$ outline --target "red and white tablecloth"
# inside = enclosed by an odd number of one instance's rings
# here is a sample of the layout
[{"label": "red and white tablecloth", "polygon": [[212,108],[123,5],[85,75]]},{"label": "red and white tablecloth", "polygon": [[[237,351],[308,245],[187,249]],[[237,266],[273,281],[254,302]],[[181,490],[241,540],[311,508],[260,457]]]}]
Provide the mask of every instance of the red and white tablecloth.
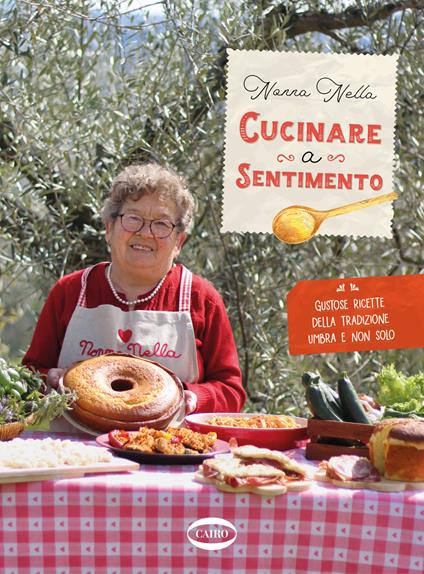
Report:
[{"label": "red and white tablecloth", "polygon": [[[224,493],[193,481],[194,466],[141,466],[140,472],[109,475],[93,475],[82,478],[0,485],[0,573],[5,574],[215,574],[226,572],[233,574],[267,574],[334,573],[385,574],[422,573],[424,569],[424,492],[383,493],[342,489],[316,484],[311,490],[274,497],[261,497],[257,495]],[[238,535],[234,544],[222,550],[203,550],[193,546],[185,533],[194,521],[207,517],[222,517],[236,526]]]}]

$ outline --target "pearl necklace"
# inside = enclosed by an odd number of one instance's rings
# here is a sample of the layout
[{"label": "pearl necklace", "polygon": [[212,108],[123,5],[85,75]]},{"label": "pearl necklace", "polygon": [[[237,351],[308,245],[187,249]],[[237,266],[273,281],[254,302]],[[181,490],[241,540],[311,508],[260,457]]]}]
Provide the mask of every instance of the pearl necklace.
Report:
[{"label": "pearl necklace", "polygon": [[112,262],[108,267],[106,272],[106,276],[107,280],[112,292],[115,297],[120,303],[125,304],[130,306],[149,301],[156,295],[159,290],[166,279],[166,275],[162,278],[150,295],[146,296],[147,297],[137,299],[132,301],[128,301],[120,297],[117,292],[112,282],[111,278],[111,274]]}]

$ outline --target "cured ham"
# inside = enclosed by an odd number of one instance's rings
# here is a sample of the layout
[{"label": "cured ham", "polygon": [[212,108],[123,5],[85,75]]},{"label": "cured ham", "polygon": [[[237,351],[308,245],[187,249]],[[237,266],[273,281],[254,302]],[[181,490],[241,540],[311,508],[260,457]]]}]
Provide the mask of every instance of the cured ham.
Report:
[{"label": "cured ham", "polygon": [[262,486],[272,484],[280,484],[284,485],[285,483],[284,477],[278,477],[250,476],[248,477],[227,477],[227,483],[231,486],[235,488],[242,486]]},{"label": "cured ham", "polygon": [[380,481],[381,477],[378,471],[367,458],[351,455],[343,455],[339,456],[333,457],[326,461],[321,462],[320,467],[321,469],[325,470],[327,478],[335,480],[344,481],[376,482]]}]

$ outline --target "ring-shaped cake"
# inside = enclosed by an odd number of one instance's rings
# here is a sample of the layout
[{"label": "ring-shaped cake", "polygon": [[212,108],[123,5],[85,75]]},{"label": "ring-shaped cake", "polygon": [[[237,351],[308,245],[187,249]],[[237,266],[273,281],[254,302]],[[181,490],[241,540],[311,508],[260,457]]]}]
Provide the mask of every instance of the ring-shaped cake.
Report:
[{"label": "ring-shaped cake", "polygon": [[173,372],[155,362],[127,354],[111,353],[82,361],[71,365],[63,374],[63,386],[75,391],[77,398],[69,415],[77,421],[95,430],[107,432],[114,429],[138,430],[139,426],[147,426],[158,429],[166,428],[181,408],[184,400],[184,392],[182,384]]}]

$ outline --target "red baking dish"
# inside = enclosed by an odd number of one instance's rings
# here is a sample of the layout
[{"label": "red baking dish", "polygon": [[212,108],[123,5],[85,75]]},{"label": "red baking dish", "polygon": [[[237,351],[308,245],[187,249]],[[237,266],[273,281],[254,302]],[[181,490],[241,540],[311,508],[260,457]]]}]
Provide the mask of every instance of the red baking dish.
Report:
[{"label": "red baking dish", "polygon": [[300,426],[297,428],[289,428],[263,429],[219,426],[207,423],[208,420],[215,416],[238,417],[249,417],[261,415],[258,413],[199,413],[190,415],[185,418],[186,425],[192,430],[204,433],[211,432],[216,432],[218,438],[227,441],[233,437],[237,440],[238,445],[242,445],[251,444],[255,446],[277,450],[285,450],[298,447],[304,445],[307,438],[307,420],[302,418],[293,417]]}]

